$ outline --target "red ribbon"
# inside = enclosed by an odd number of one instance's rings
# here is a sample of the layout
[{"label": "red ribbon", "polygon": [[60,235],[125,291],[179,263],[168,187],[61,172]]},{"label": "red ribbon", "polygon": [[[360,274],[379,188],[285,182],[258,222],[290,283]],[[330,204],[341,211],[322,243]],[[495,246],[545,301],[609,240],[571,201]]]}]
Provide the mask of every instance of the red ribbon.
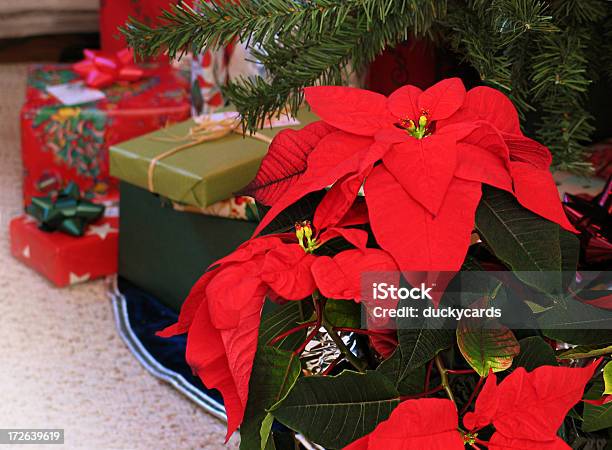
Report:
[{"label": "red ribbon", "polygon": [[94,88],[100,88],[105,87],[119,81],[136,81],[144,75],[144,71],[133,62],[133,53],[131,49],[126,48],[114,53],[110,53],[86,49],[84,51],[85,59],[73,65],[73,69],[84,78],[87,85]]}]

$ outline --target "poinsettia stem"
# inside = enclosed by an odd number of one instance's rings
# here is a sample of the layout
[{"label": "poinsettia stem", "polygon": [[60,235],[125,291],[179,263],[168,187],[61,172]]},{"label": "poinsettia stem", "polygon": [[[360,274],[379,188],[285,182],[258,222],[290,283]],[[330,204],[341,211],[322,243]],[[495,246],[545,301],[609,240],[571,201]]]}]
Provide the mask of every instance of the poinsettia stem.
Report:
[{"label": "poinsettia stem", "polygon": [[456,402],[451,388],[449,382],[447,370],[444,366],[441,356],[438,353],[435,357],[435,363],[438,370],[440,374],[441,380],[441,384],[446,392],[449,399],[454,403],[456,408]]},{"label": "poinsettia stem", "polygon": [[310,322],[304,323],[290,329],[276,336],[269,341],[268,344],[270,346],[274,345],[283,339],[289,336],[294,333],[299,331],[305,328],[307,328],[316,324],[316,321],[312,321]]},{"label": "poinsettia stem", "polygon": [[316,321],[314,325],[314,328],[307,337],[301,345],[293,353],[297,355],[301,354],[305,349],[307,345],[311,342],[318,333],[321,325],[320,321]]},{"label": "poinsettia stem", "polygon": [[322,372],[322,375],[329,375],[334,368],[344,359],[344,355],[342,354],[341,354]]},{"label": "poinsettia stem", "polygon": [[293,352],[296,355],[300,355],[304,351],[306,347],[316,336],[319,332],[322,323],[323,317],[323,305],[324,299],[322,300],[318,291],[316,290],[312,293],[312,297],[315,309],[316,320],[312,326],[314,327],[303,343]]},{"label": "poinsettia stem", "polygon": [[488,441],[484,441],[476,438],[474,441],[476,445],[477,444],[482,446],[486,448],[490,447],[489,446],[489,442]]},{"label": "poinsettia stem", "polygon": [[418,394],[403,396],[400,397],[400,401],[402,401],[412,399],[417,399],[431,395],[440,391],[444,389],[445,388],[441,385],[440,385],[432,389],[428,390],[427,390]]},{"label": "poinsettia stem", "polygon": [[356,356],[351,351],[342,340],[340,336],[336,333],[331,325],[324,321],[323,322],[323,326],[340,351],[341,351],[346,359],[360,372],[365,372],[366,366],[367,368],[367,363]]},{"label": "poinsettia stem", "polygon": [[480,390],[485,379],[484,377],[480,377],[474,389],[467,402],[462,409],[459,414],[459,415],[463,415],[468,409],[473,401]]}]

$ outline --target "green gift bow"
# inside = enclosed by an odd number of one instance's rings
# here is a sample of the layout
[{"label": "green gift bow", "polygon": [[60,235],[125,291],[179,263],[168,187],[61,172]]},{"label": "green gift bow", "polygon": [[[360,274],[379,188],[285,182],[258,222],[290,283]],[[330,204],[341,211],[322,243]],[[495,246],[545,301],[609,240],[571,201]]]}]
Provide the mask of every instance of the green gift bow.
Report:
[{"label": "green gift bow", "polygon": [[39,222],[39,228],[44,231],[60,231],[73,236],[82,236],[88,224],[97,220],[104,214],[105,207],[81,198],[79,188],[74,182],[70,182],[54,199],[52,196],[38,197],[32,198],[32,203],[26,208],[26,212],[33,217]]}]

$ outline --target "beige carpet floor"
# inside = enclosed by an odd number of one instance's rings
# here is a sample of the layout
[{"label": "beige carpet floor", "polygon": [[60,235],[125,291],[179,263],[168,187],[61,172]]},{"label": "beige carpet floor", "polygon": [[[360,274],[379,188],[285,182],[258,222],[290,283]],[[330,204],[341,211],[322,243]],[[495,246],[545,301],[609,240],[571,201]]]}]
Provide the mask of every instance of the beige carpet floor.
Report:
[{"label": "beige carpet floor", "polygon": [[65,428],[65,444],[62,449],[210,449],[237,448],[236,437],[227,447],[223,445],[225,426],[190,402],[168,385],[152,377],[132,356],[115,331],[112,312],[101,281],[59,290],[10,256],[7,228],[10,218],[21,213],[20,202],[21,169],[19,135],[19,109],[24,96],[25,66],[0,65],[0,428]]}]

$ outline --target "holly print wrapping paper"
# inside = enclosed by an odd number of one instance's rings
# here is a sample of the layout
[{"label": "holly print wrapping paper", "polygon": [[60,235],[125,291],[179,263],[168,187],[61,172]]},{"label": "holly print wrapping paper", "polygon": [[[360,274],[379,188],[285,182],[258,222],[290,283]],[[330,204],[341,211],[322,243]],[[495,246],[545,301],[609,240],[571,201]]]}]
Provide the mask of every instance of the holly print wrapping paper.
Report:
[{"label": "holly print wrapping paper", "polygon": [[109,146],[185,119],[189,114],[188,82],[181,73],[171,68],[154,65],[143,66],[144,76],[136,81],[120,81],[102,89],[103,97],[98,100],[74,105],[66,105],[47,91],[50,86],[78,84],[83,79],[68,65],[34,65],[29,72],[26,99],[21,114],[22,154],[24,169],[23,195],[24,204],[28,205],[32,196],[44,195],[60,189],[71,181],[76,182],[88,198],[99,200],[111,196],[116,192],[117,184],[109,175],[108,150]]}]

